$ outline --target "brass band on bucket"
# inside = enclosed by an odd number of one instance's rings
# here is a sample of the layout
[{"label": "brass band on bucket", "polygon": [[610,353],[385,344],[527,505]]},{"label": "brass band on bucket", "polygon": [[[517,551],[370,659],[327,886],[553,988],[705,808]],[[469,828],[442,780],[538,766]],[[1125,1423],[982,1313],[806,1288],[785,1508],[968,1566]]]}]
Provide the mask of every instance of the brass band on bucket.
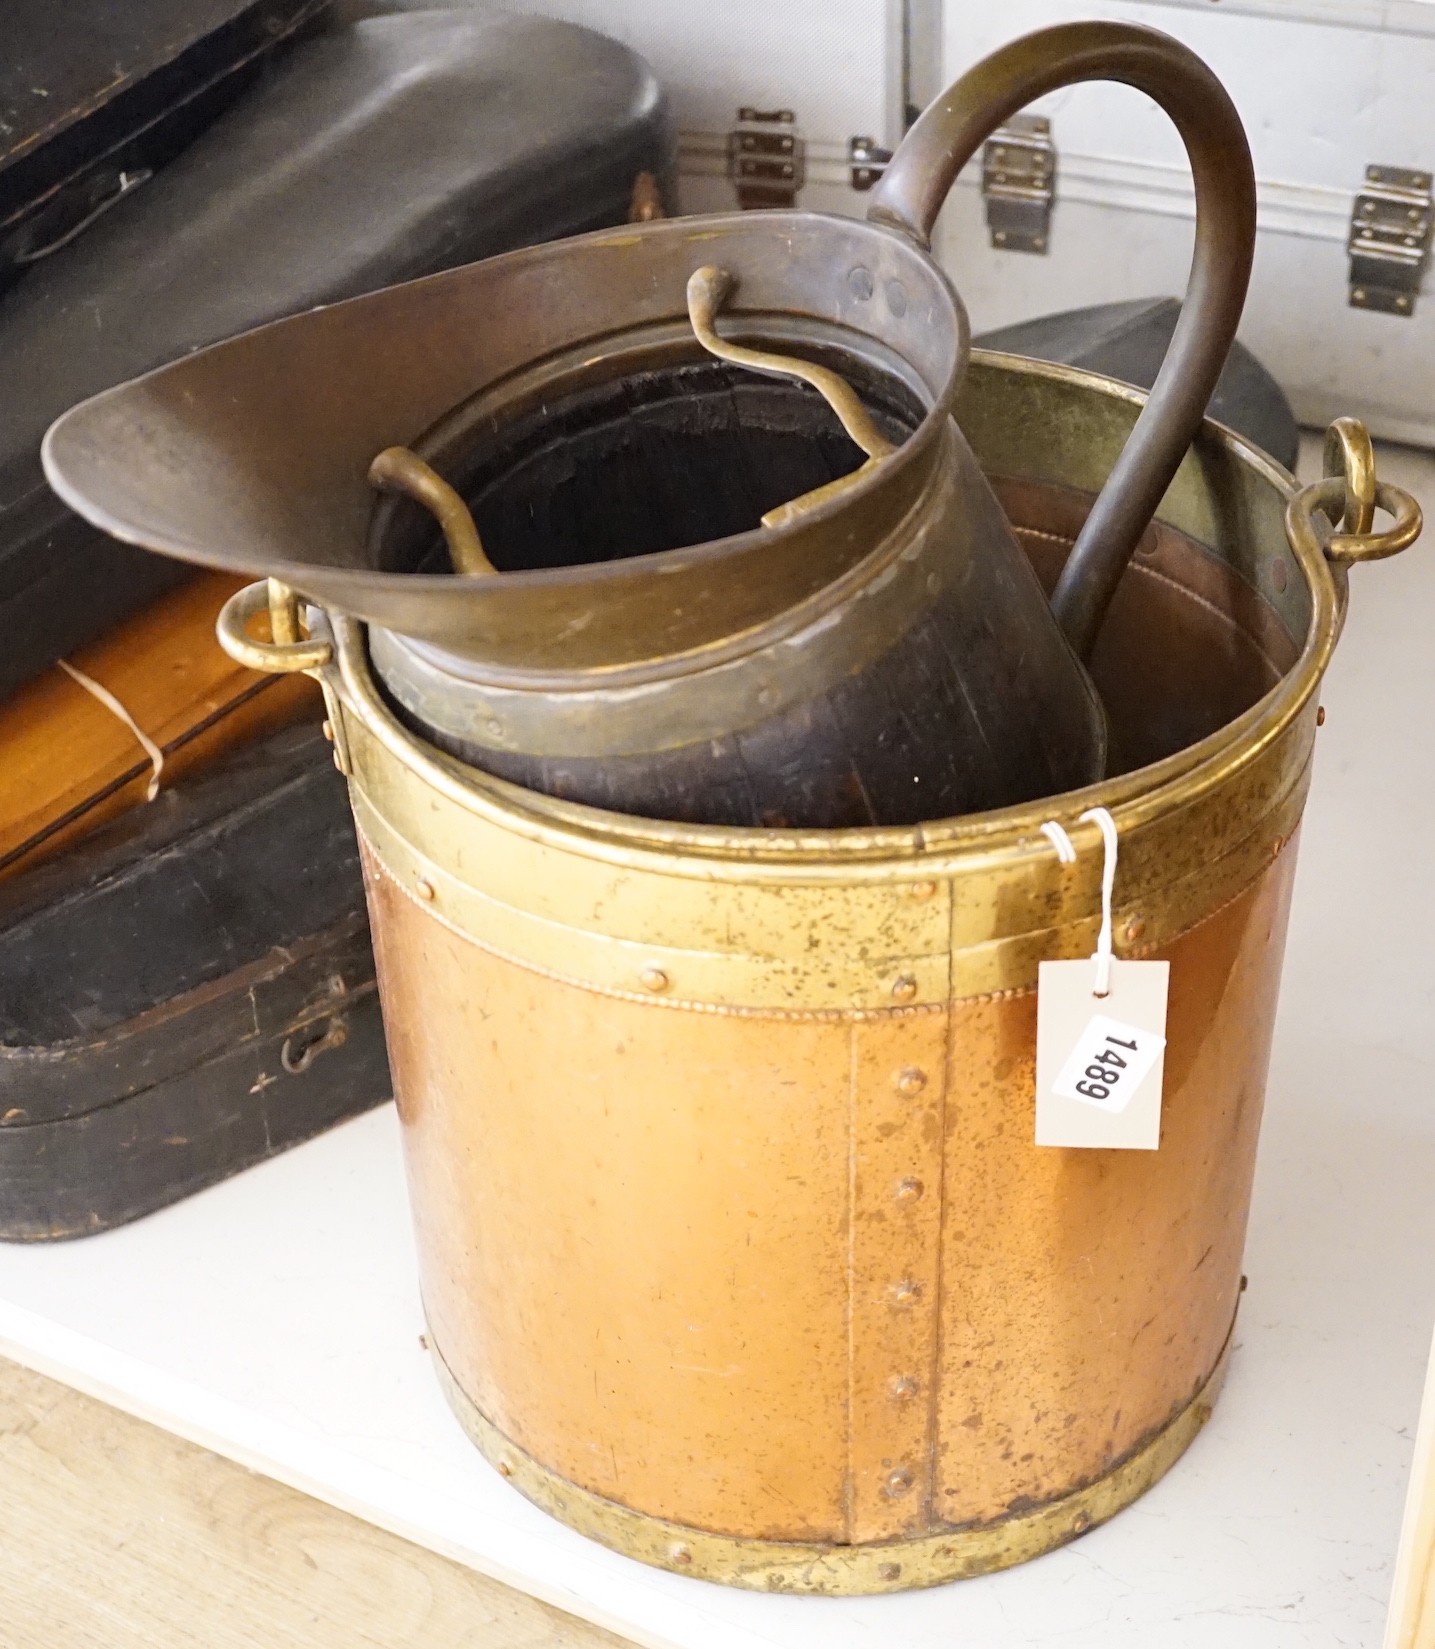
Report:
[{"label": "brass band on bucket", "polygon": [[1117,1514],[1151,1488],[1179,1459],[1209,1419],[1229,1363],[1232,1336],[1227,1337],[1214,1368],[1188,1403],[1100,1478],[1060,1498],[995,1522],[899,1540],[860,1544],[779,1542],[717,1534],[647,1515],[583,1489],[556,1474],[504,1436],[461,1389],[430,1332],[431,1355],[446,1398],[467,1435],[492,1466],[529,1500],[585,1536],[636,1560],[677,1573],[751,1590],[811,1595],[852,1596],[921,1589],[1014,1567],[1071,1541]]}]

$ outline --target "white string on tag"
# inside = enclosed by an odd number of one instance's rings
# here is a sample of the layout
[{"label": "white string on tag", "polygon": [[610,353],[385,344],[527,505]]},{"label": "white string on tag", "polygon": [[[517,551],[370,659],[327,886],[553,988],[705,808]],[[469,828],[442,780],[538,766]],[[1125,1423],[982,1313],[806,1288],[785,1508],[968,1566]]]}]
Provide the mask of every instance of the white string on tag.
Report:
[{"label": "white string on tag", "polygon": [[62,659],[56,661],[59,667],[123,723],[140,743],[151,763],[152,773],[146,792],[146,801],[153,802],[158,795],[165,756],[160,746],[140,728],[128,710],[108,689],[66,661]]},{"label": "white string on tag", "polygon": [[[1106,808],[1095,808],[1081,814],[1079,822],[1094,822],[1101,831],[1104,848],[1102,884],[1102,917],[1094,959],[1096,966],[1093,994],[1099,998],[1110,995],[1113,956],[1113,904],[1114,884],[1119,848],[1117,832],[1113,817]],[[1074,864],[1078,856],[1066,830],[1056,821],[1048,821],[1039,828],[1052,844],[1062,865]]]},{"label": "white string on tag", "polygon": [[[1160,1149],[1170,964],[1163,960],[1116,960],[1114,953],[1114,888],[1119,848],[1116,823],[1108,810],[1094,807],[1081,815],[1081,825],[1095,824],[1102,837],[1101,915],[1094,953],[1089,957],[1039,962],[1035,1073],[1035,1143],[1041,1147],[1142,1150]],[[1078,858],[1066,829],[1053,821],[1039,827],[1064,867]],[[1083,902],[1090,899],[1083,877]]]},{"label": "white string on tag", "polygon": [[1041,826],[1041,831],[1053,845],[1059,860],[1064,866],[1076,863],[1077,854],[1068,834],[1060,824],[1054,821],[1048,821]]},{"label": "white string on tag", "polygon": [[1102,918],[1095,957],[1096,966],[1095,995],[1101,997],[1109,996],[1113,957],[1113,905],[1114,883],[1119,849],[1116,825],[1110,812],[1104,808],[1094,808],[1080,815],[1080,821],[1097,823],[1103,837],[1104,855],[1102,882]]}]

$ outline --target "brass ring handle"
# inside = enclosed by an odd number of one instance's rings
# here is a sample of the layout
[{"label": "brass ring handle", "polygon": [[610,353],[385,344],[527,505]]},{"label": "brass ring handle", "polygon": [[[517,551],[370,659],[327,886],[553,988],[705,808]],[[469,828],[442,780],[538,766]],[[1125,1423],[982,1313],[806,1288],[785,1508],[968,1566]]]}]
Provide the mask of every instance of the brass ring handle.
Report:
[{"label": "brass ring handle", "polygon": [[716,330],[716,314],[731,287],[732,278],[728,271],[709,265],[696,270],[689,280],[686,293],[690,323],[699,342],[713,356],[770,376],[795,377],[816,389],[825,399],[852,441],[873,461],[890,455],[896,447],[882,435],[853,389],[839,374],[816,363],[723,340]]},{"label": "brass ring handle", "polygon": [[[1390,557],[1411,546],[1421,534],[1424,515],[1418,502],[1409,493],[1389,483],[1375,482],[1375,503],[1395,518],[1392,527],[1380,533],[1354,534],[1342,532],[1332,533],[1322,547],[1328,560],[1343,566]],[[1286,517],[1287,533],[1293,545],[1303,542],[1321,547],[1322,534],[1313,519],[1317,511],[1330,521],[1345,515],[1350,497],[1344,477],[1331,477],[1300,490],[1288,504]]]},{"label": "brass ring handle", "polygon": [[1233,342],[1245,299],[1255,244],[1256,192],[1249,146],[1236,108],[1210,69],[1185,46],[1157,31],[1124,24],[1093,22],[1054,26],[1014,41],[973,67],[926,110],[902,142],[873,195],[868,218],[902,230],[926,247],[942,203],[957,175],[996,128],[1033,100],[1063,87],[1097,79],[1123,82],[1150,96],[1168,113],[1185,144],[1195,183],[1197,211],[1195,253],[1183,311],[1150,398],[1074,546],[1052,598],[1052,610],[1079,656],[1088,657],[1119,579],[1199,428]]},{"label": "brass ring handle", "polygon": [[841,495],[869,473],[872,467],[897,449],[883,436],[855,391],[839,374],[818,364],[732,342],[716,332],[716,315],[733,284],[730,272],[708,264],[694,272],[688,282],[686,292],[690,324],[699,343],[713,356],[767,375],[791,377],[807,383],[822,395],[853,443],[867,455],[865,462],[856,470],[779,505],[762,516],[762,526],[771,529],[782,527]]},{"label": "brass ring handle", "polygon": [[227,600],[216,619],[216,636],[225,652],[237,663],[254,670],[269,673],[289,673],[320,670],[332,661],[332,646],[326,639],[298,639],[297,615],[290,632],[287,620],[271,621],[276,635],[288,631],[295,639],[258,642],[249,633],[249,624],[260,612],[273,611],[272,603],[284,611],[295,598],[288,588],[273,580],[265,580],[244,587]]},{"label": "brass ring handle", "polygon": [[1344,535],[1368,535],[1374,523],[1378,486],[1373,445],[1367,429],[1358,419],[1342,417],[1334,420],[1328,428],[1324,450],[1323,474],[1327,478],[1342,478],[1345,484],[1343,516],[1335,524]]},{"label": "brass ring handle", "polygon": [[372,460],[367,477],[374,489],[403,496],[420,504],[434,516],[445,539],[455,573],[470,576],[497,576],[497,571],[484,550],[477,527],[461,495],[429,465],[405,447],[387,447]]}]

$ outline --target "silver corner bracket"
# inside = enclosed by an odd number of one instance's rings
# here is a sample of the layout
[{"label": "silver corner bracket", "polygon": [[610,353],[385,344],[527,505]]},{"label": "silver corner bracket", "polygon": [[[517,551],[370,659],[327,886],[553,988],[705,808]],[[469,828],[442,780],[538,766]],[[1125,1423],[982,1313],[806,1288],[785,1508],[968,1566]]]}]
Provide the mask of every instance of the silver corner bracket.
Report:
[{"label": "silver corner bracket", "polygon": [[992,245],[999,249],[1045,254],[1049,246],[1051,216],[1054,201],[1057,158],[1047,117],[1019,113],[994,133],[983,148],[981,186]]},{"label": "silver corner bracket", "polygon": [[881,178],[892,158],[892,151],[879,145],[874,138],[867,136],[853,136],[848,143],[849,185],[858,192],[869,192]]},{"label": "silver corner bracket", "polygon": [[737,124],[728,134],[728,174],[735,186],[741,209],[792,208],[805,181],[805,145],[797,133],[794,111],[787,109],[766,111],[746,106],[738,110]]},{"label": "silver corner bracket", "polygon": [[1429,262],[1435,216],[1431,172],[1372,164],[1366,168],[1366,183],[1354,202],[1348,245],[1350,261],[1350,305],[1407,317],[1413,315],[1423,276]]}]

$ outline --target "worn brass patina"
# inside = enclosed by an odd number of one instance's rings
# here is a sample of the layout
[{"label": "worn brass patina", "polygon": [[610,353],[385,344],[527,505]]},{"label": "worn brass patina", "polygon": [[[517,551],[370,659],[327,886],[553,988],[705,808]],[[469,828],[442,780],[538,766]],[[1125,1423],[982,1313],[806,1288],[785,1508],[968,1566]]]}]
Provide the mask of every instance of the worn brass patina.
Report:
[{"label": "worn brass patina", "polygon": [[529,1499],[588,1537],[654,1566],[751,1590],[811,1595],[870,1595],[924,1588],[1013,1567],[1064,1544],[1108,1520],[1148,1490],[1180,1458],[1210,1417],[1229,1362],[1229,1338],[1214,1372],[1194,1398],[1177,1415],[1094,1482],[1031,1510],[1015,1512],[988,1524],[853,1546],[775,1541],[724,1535],[635,1513],[625,1505],[581,1489],[525,1453],[494,1428],[470,1400],[436,1348],[433,1354],[441,1385],[465,1431],[491,1464]]}]

